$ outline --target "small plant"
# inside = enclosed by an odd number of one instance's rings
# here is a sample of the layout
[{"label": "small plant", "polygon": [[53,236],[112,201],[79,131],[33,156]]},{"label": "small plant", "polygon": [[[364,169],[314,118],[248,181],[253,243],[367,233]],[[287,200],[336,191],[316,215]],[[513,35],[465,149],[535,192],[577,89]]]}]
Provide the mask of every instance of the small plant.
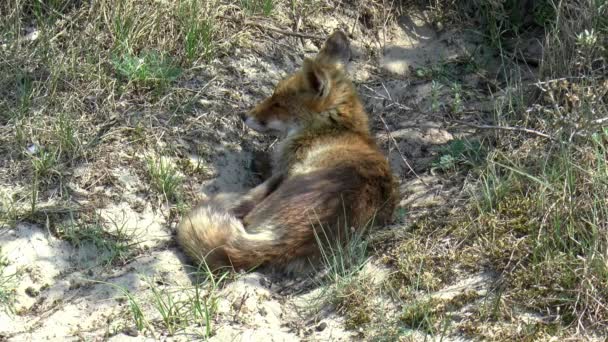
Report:
[{"label": "small plant", "polygon": [[17,202],[14,197],[15,196],[11,196],[6,192],[0,190],[0,233],[4,226],[12,226],[16,223],[18,216],[18,211]]},{"label": "small plant", "polygon": [[462,112],[464,108],[463,109],[462,87],[461,85],[457,83],[453,83],[451,87],[451,89],[453,97],[451,105],[451,109],[452,113],[458,113]]},{"label": "small plant", "polygon": [[7,273],[7,267],[9,263],[8,259],[2,254],[2,250],[0,248],[0,308],[7,313],[14,313],[14,298],[15,294],[16,282],[19,276],[18,273]]},{"label": "small plant", "polygon": [[451,170],[455,171],[456,167],[460,165],[470,167],[480,164],[483,160],[483,148],[480,142],[474,140],[472,141],[468,140],[459,139],[451,141],[446,147],[444,147],[440,150],[440,154],[437,160],[432,165],[432,170],[438,169],[442,171],[446,171]]},{"label": "small plant", "polygon": [[440,93],[443,87],[443,85],[433,80],[431,84],[431,111],[434,112],[439,112],[441,108],[442,105],[440,101]]},{"label": "small plant", "polygon": [[16,112],[18,117],[23,117],[24,114],[30,109],[32,97],[34,90],[33,86],[33,82],[31,78],[26,72],[20,71],[17,77],[17,86],[18,108]]},{"label": "small plant", "polygon": [[128,289],[122,286],[113,283],[107,282],[102,281],[90,280],[91,282],[96,283],[107,285],[112,287],[120,291],[126,298],[129,304],[129,308],[136,327],[140,332],[150,327],[150,323],[146,318],[137,299],[135,297]]},{"label": "small plant", "polygon": [[131,236],[127,233],[125,225],[119,226],[117,225],[113,231],[107,231],[97,217],[92,223],[84,223],[78,224],[72,216],[69,222],[58,226],[57,231],[59,237],[69,242],[84,253],[84,257],[88,258],[92,256],[94,265],[111,265],[120,261],[124,261],[133,253],[132,248]]},{"label": "small plant", "polygon": [[48,150],[42,147],[39,152],[31,156],[31,161],[34,172],[36,178],[41,179],[49,176],[54,173],[58,173],[55,168],[58,162],[58,158],[59,154],[57,150]]},{"label": "small plant", "polygon": [[404,308],[400,318],[402,322],[411,328],[423,331],[426,333],[436,333],[437,329],[436,328],[437,323],[440,318],[441,311],[438,307],[440,306],[441,302],[437,300],[430,299],[428,300],[421,300],[408,305]]},{"label": "small plant", "polygon": [[338,233],[341,237],[337,239],[331,239],[324,229],[320,229],[321,235],[315,230],[316,239],[320,248],[322,264],[326,269],[327,275],[333,284],[338,285],[342,283],[346,280],[358,274],[364,265],[368,261],[367,250],[367,243],[363,238],[363,233],[364,229],[357,231],[345,225],[344,231]]},{"label": "small plant", "polygon": [[148,157],[147,160],[148,173],[150,177],[151,184],[153,188],[164,196],[167,201],[178,201],[180,197],[180,187],[182,182],[182,178],[178,174],[172,163],[168,158],[164,157],[157,158],[153,157]]},{"label": "small plant", "polygon": [[188,60],[191,61],[199,57],[206,61],[210,61],[213,57],[215,53],[215,44],[214,37],[216,33],[213,19],[207,15],[203,18],[199,18],[199,4],[198,0],[191,0],[190,3],[185,3],[180,6],[180,14],[184,35],[184,47]]},{"label": "small plant", "polygon": [[160,289],[154,281],[148,278],[148,283],[152,292],[153,304],[161,316],[161,318],[170,336],[174,335],[176,331],[187,323],[187,312],[188,314],[187,306],[191,303],[178,300],[173,293],[165,289]]},{"label": "small plant", "polygon": [[[148,283],[151,289],[154,306],[160,315],[162,321],[170,335],[174,334],[180,330],[193,323],[198,323],[204,327],[203,335],[206,339],[212,336],[212,320],[217,308],[218,292],[220,286],[227,278],[230,273],[226,271],[218,276],[212,273],[206,264],[202,264],[198,271],[194,275],[197,281],[193,289],[188,288],[186,289],[182,288],[174,290],[167,288],[160,288],[154,280],[148,278]],[[192,293],[184,296],[185,292]]]},{"label": "small plant", "polygon": [[162,88],[179,77],[182,71],[179,67],[175,66],[169,57],[160,53],[151,51],[135,55],[128,53],[121,54],[112,58],[112,63],[118,76],[130,82],[147,86],[152,86],[156,85]]},{"label": "small plant", "polygon": [[204,279],[204,283],[206,283],[208,287],[206,293],[203,293],[200,285],[196,282],[194,289],[194,294],[190,301],[192,303],[191,310],[194,320],[203,323],[205,328],[203,336],[208,339],[212,334],[212,318],[217,309],[218,291],[220,287],[227,279],[230,274],[230,271],[226,271],[217,276],[213,273],[206,263],[203,262],[200,266],[197,272],[197,277]]},{"label": "small plant", "polygon": [[59,142],[59,153],[69,156],[73,159],[79,151],[80,147],[80,142],[77,136],[76,130],[73,123],[74,121],[68,118],[66,114],[60,114],[55,131]]},{"label": "small plant", "polygon": [[361,273],[363,268],[369,260],[367,252],[367,243],[363,238],[367,225],[361,229],[357,230],[346,223],[340,227],[341,231],[334,232],[337,236],[330,237],[329,233],[322,227],[315,231],[315,236],[320,249],[323,278],[319,282],[323,289],[317,297],[313,306],[325,305],[329,304],[336,307],[338,312],[345,316],[347,327],[352,329],[371,322],[370,313],[372,309],[367,298],[370,292],[368,275]]},{"label": "small plant", "polygon": [[274,0],[241,0],[241,7],[250,15],[262,14],[265,16],[270,16],[275,7]]}]

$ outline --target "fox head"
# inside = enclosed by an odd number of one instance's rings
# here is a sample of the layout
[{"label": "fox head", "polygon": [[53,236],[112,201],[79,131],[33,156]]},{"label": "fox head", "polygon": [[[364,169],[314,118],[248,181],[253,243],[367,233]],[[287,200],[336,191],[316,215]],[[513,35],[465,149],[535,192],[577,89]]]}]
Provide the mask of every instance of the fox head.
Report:
[{"label": "fox head", "polygon": [[319,53],[312,59],[306,58],[301,69],[278,83],[272,95],[259,103],[250,111],[241,117],[249,127],[260,132],[276,132],[283,135],[290,134],[304,127],[329,125],[364,132],[368,132],[367,118],[354,87],[346,75],[344,67],[350,56],[349,42],[345,34],[338,30],[328,37]]}]

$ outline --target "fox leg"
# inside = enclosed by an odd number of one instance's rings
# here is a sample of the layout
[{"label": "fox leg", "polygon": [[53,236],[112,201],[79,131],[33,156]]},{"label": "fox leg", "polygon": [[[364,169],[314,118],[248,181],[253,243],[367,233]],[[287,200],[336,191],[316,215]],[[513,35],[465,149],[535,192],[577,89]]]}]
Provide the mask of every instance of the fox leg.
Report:
[{"label": "fox leg", "polygon": [[251,168],[252,172],[258,176],[263,180],[266,180],[272,176],[272,165],[271,158],[268,152],[258,151],[253,152],[253,160],[252,158]]},{"label": "fox leg", "polygon": [[275,174],[259,185],[252,189],[240,199],[236,205],[230,209],[230,212],[239,219],[243,219],[251,210],[265,198],[278,188],[285,177],[281,174]]}]

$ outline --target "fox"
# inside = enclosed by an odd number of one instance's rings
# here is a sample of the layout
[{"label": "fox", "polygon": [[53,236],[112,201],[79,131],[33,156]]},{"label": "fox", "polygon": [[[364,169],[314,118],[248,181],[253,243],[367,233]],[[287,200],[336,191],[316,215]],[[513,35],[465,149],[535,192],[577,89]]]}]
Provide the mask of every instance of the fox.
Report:
[{"label": "fox", "polygon": [[371,135],[366,111],[354,85],[347,75],[345,66],[350,56],[350,44],[346,35],[337,29],[326,40],[317,54],[311,58],[305,58],[300,69],[278,82],[273,94],[256,105],[251,110],[240,115],[246,126],[261,133],[274,133],[282,138],[270,157],[272,163],[269,178],[239,197],[218,195],[198,205],[182,218],[177,227],[177,242],[189,257],[213,270],[228,267],[239,270],[251,270],[259,266],[270,265],[288,272],[302,272],[321,257],[320,236],[330,241],[348,241],[348,235],[373,227],[387,225],[392,221],[397,200],[396,181],[388,162]]}]

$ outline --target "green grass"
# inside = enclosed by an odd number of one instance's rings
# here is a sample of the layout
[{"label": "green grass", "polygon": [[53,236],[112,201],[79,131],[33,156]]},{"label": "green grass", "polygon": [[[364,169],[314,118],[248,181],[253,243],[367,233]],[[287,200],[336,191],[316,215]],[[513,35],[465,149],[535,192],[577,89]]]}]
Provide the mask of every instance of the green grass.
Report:
[{"label": "green grass", "polygon": [[195,332],[196,338],[207,339],[214,335],[213,320],[216,316],[217,302],[219,298],[219,290],[231,273],[214,274],[204,267],[196,272],[194,276],[199,280],[191,286],[175,286],[167,284],[155,277],[142,277],[148,285],[149,293],[138,292],[134,293],[124,286],[104,281],[91,280],[91,282],[107,285],[119,291],[122,295],[122,299],[128,303],[128,309],[132,323],[138,331],[146,332],[155,337],[158,332],[157,327],[162,326],[169,336],[175,335],[194,325],[202,329]]},{"label": "green grass", "polygon": [[[605,2],[585,4],[574,13],[565,5],[556,12],[547,9],[545,2],[535,4],[535,22],[545,24],[548,31],[544,61],[537,74],[545,84],[537,94],[522,82],[522,74],[505,54],[502,67],[506,78],[502,96],[496,98],[495,125],[528,127],[549,134],[553,139],[526,136],[516,132],[498,130],[486,135],[487,140],[455,140],[441,149],[432,167],[449,175],[463,170],[473,183],[465,205],[428,213],[409,227],[410,231],[400,238],[386,261],[396,269],[389,284],[403,303],[402,323],[435,336],[442,336],[443,323],[449,316],[441,303],[420,299],[421,294],[431,294],[456,280],[458,272],[491,271],[498,275],[490,291],[465,322],[456,322],[456,329],[473,338],[492,338],[498,333],[507,340],[532,340],[598,332],[608,326],[608,312],[605,299],[608,294],[608,243],[605,238],[608,231],[607,129],[597,121],[608,117],[605,76],[590,66],[606,67],[607,50],[598,44],[607,40],[608,31],[602,21],[608,10]],[[486,2],[481,8],[485,32],[491,44],[504,54],[503,41],[526,26],[510,14],[516,2]],[[431,112],[460,113],[465,98],[461,89],[452,87],[451,105],[442,104],[439,82],[435,81],[431,93]],[[441,80],[445,74],[440,67],[419,71],[419,76]],[[522,313],[555,318],[538,322],[520,323]]]},{"label": "green grass", "polygon": [[124,299],[128,302],[129,306],[129,310],[132,319],[138,331],[142,331],[150,328],[150,323],[146,317],[143,310],[139,299],[125,287],[123,286],[108,282],[94,280],[90,280],[91,282],[106,285],[111,287],[117,290],[124,295]]},{"label": "green grass", "polygon": [[371,298],[367,296],[371,290],[370,275],[361,271],[370,260],[367,240],[364,239],[365,233],[369,227],[363,227],[355,232],[346,224],[337,228],[343,231],[332,233],[322,227],[316,231],[315,237],[320,248],[320,267],[318,271],[325,275],[321,278],[316,280],[321,289],[312,302],[309,310],[315,311],[324,306],[330,305],[345,317],[345,324],[348,329],[355,329],[360,326],[371,323],[373,315]]},{"label": "green grass", "polygon": [[274,0],[240,0],[240,4],[247,14],[254,15],[261,14],[265,16],[270,16],[276,6]]},{"label": "green grass", "polygon": [[[176,335],[191,326],[201,327],[195,331],[197,338],[207,339],[214,335],[213,321],[216,315],[217,305],[220,290],[230,273],[214,274],[204,266],[195,272],[194,276],[198,280],[191,286],[175,286],[167,284],[156,277],[143,277],[150,290],[150,294],[134,294],[125,287],[111,283],[95,281],[99,283],[108,285],[119,290],[123,295],[129,306],[132,321],[138,331],[146,331],[155,337],[156,331],[155,327],[162,326],[170,336]],[[151,305],[153,312],[142,305],[145,296],[146,302]],[[158,319],[154,319],[154,313],[158,315]]]},{"label": "green grass", "polygon": [[[109,222],[110,224],[104,224],[99,217],[95,217],[89,222],[84,222],[71,217],[68,222],[60,225],[56,228],[57,233],[60,238],[67,241],[79,250],[82,255],[82,260],[86,266],[95,266],[99,265],[108,266],[126,262],[135,252],[134,233],[128,231],[125,222]],[[107,228],[111,223],[114,227],[108,227]]]},{"label": "green grass", "polygon": [[168,158],[164,157],[148,157],[146,160],[148,172],[152,187],[168,201],[176,201],[180,199],[181,191],[182,177],[177,172],[176,168]]},{"label": "green grass", "polygon": [[138,85],[153,87],[165,88],[171,82],[178,78],[182,70],[173,63],[170,57],[155,51],[150,51],[134,55],[130,53],[126,53],[116,56],[112,59],[112,63],[118,76],[128,82]]},{"label": "green grass", "polygon": [[180,293],[174,293],[164,288],[160,288],[153,280],[148,280],[148,283],[152,292],[153,304],[160,316],[165,328],[170,336],[174,335],[176,331],[187,323],[187,314],[188,312],[186,305],[190,303],[189,301],[181,301],[175,296]]},{"label": "green grass", "polygon": [[18,214],[17,202],[10,193],[9,193],[4,190],[0,192],[0,232],[5,227],[9,227],[13,226],[17,222]]},{"label": "green grass", "polygon": [[72,160],[77,157],[80,151],[81,145],[79,137],[77,131],[77,126],[74,124],[73,119],[64,114],[60,114],[57,121],[54,134],[57,137],[58,141],[57,145],[59,150],[59,154],[65,155],[65,157]]},{"label": "green grass", "polygon": [[171,336],[181,331],[194,324],[202,328],[197,333],[200,337],[209,338],[213,335],[214,329],[213,324],[213,320],[216,315],[217,305],[220,288],[227,279],[230,273],[226,272],[219,274],[214,274],[204,265],[194,275],[198,280],[190,287],[180,287],[164,285],[160,285],[152,279],[147,280],[152,293],[151,298],[153,306],[160,317],[160,321]]},{"label": "green grass", "polygon": [[[42,148],[39,152],[31,156],[31,164],[35,175],[38,179],[42,178],[46,178],[54,174],[57,174],[58,172],[56,168],[58,164],[59,155],[59,151],[52,148],[46,149]],[[40,149],[37,146],[36,149]]]},{"label": "green grass", "polygon": [[480,141],[474,140],[456,139],[451,141],[445,146],[440,149],[437,159],[433,162],[431,170],[436,169],[443,171],[455,171],[460,167],[467,169],[478,166],[484,161],[484,147]]},{"label": "green grass", "polygon": [[184,2],[180,8],[180,15],[184,37],[184,48],[186,56],[189,61],[193,61],[199,58],[207,62],[211,61],[216,53],[217,47],[214,38],[216,34],[216,28],[213,19],[201,9],[202,5],[198,0],[192,0],[189,2]]}]

